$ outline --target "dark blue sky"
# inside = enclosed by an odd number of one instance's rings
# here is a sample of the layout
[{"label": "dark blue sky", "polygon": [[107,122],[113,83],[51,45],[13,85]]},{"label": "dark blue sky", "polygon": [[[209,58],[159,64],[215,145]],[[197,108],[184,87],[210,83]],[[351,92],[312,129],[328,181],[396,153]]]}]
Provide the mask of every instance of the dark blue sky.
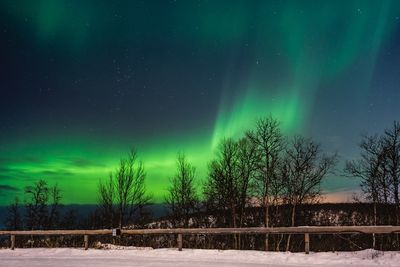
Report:
[{"label": "dark blue sky", "polygon": [[[80,192],[94,192],[99,178],[106,177],[130,146],[136,146],[146,164],[150,189],[154,191],[157,198],[161,198],[174,168],[176,153],[183,149],[197,167],[199,178],[205,178],[207,165],[218,142],[223,137],[239,137],[258,117],[271,114],[281,121],[283,130],[289,135],[301,133],[320,141],[327,152],[339,152],[341,164],[347,159],[357,157],[360,134],[380,132],[394,120],[399,120],[400,80],[400,4],[396,1],[119,1],[66,1],[39,0],[35,1],[1,1],[0,6],[1,70],[0,128],[0,203],[7,203],[22,192],[22,188],[41,177],[62,187],[67,202],[94,203],[95,195]],[[336,175],[325,182],[324,189],[328,192],[346,192],[357,189],[357,182]]]}]

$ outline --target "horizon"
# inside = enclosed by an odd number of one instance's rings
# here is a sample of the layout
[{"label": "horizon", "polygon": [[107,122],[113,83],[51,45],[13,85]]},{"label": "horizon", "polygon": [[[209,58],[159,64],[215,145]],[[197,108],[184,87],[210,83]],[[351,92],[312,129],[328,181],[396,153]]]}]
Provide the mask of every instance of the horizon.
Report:
[{"label": "horizon", "polygon": [[[354,193],[355,194],[360,193],[359,190],[351,190],[347,191],[342,191],[326,193],[322,193],[321,197],[318,203],[315,204],[330,204],[353,203],[357,203],[353,198]],[[70,202],[70,203],[63,201],[62,200],[61,205],[66,206],[96,206],[100,205],[96,202],[90,203],[76,203]],[[165,201],[158,202],[156,201],[152,201],[147,205],[166,205]],[[0,204],[0,207],[4,207],[4,208],[8,207],[11,203],[7,203],[5,204]],[[23,206],[25,205],[22,198],[21,200],[20,198],[20,205]],[[369,203],[368,201],[365,203]]]},{"label": "horizon", "polygon": [[50,185],[58,184],[62,191],[62,203],[93,204],[97,202],[97,186],[100,179],[107,179],[133,146],[145,166],[147,190],[154,194],[154,203],[160,203],[176,170],[176,155],[182,151],[196,168],[196,178],[200,184],[207,176],[209,162],[213,159],[219,142],[224,138],[238,138],[253,128],[258,118],[271,115],[279,121],[285,136],[304,135],[321,143],[324,153],[339,153],[338,175],[329,175],[322,183],[322,189],[331,200],[345,200],[360,189],[358,179],[341,176],[345,161],[358,158],[361,135],[381,133],[400,117],[400,67],[400,1],[349,1],[344,4],[333,1],[251,1],[222,1],[215,3],[204,1],[126,1],[100,3],[91,0],[78,2],[41,0],[36,2],[28,1],[4,1],[0,3],[1,47],[3,54],[0,107],[0,206],[10,204],[17,195],[23,201],[25,187],[42,178]]}]

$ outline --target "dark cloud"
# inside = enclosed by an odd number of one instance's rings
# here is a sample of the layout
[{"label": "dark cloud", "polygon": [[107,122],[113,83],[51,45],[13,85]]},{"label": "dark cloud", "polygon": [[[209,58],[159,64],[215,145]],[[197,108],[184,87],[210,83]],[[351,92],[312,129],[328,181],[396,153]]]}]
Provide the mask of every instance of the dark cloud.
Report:
[{"label": "dark cloud", "polygon": [[38,164],[43,162],[42,159],[30,156],[12,157],[6,157],[2,156],[4,157],[0,157],[0,164]]},{"label": "dark cloud", "polygon": [[16,179],[21,180],[30,181],[38,179],[57,178],[70,177],[74,175],[73,173],[65,169],[52,169],[35,172],[30,172],[25,170],[21,170],[1,169],[0,167],[0,180],[6,180],[8,181]]},{"label": "dark cloud", "polygon": [[0,185],[0,191],[18,191],[19,189],[15,187],[8,185]]},{"label": "dark cloud", "polygon": [[0,180],[12,180],[16,179],[23,180],[31,180],[32,178],[33,177],[29,174],[25,172],[21,171],[14,171],[7,173],[1,172],[0,170]]},{"label": "dark cloud", "polygon": [[39,175],[44,176],[70,176],[74,175],[73,173],[67,170],[63,169],[58,169],[54,170],[46,170],[39,172]]},{"label": "dark cloud", "polygon": [[0,166],[0,173],[8,173],[14,171],[8,167],[2,166]]},{"label": "dark cloud", "polygon": [[81,158],[77,158],[75,159],[68,159],[70,160],[70,164],[76,167],[91,167],[95,166],[96,167],[103,166],[105,165],[91,160]]},{"label": "dark cloud", "polygon": [[16,169],[5,166],[0,166],[0,177],[8,178],[12,179],[13,178],[23,178],[27,177],[32,173],[28,170],[24,169]]}]

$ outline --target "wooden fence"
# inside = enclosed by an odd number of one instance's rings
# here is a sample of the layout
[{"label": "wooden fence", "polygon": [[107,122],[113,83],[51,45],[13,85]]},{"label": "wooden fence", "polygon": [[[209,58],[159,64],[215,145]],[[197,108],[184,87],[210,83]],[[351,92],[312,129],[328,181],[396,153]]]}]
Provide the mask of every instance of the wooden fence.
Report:
[{"label": "wooden fence", "polygon": [[[138,229],[128,230],[122,229],[120,232],[121,235],[152,235],[173,234],[177,235],[177,242],[179,251],[182,251],[182,243],[183,235],[194,235],[198,234],[213,235],[248,234],[304,234],[305,253],[308,254],[310,250],[310,234],[355,234],[359,233],[366,234],[383,234],[400,233],[400,226],[299,226],[297,227],[281,227],[271,228],[259,227],[237,228],[185,228],[163,229]],[[5,235],[10,236],[11,244],[11,249],[15,249],[15,242],[16,236],[54,236],[77,235],[82,235],[84,238],[84,247],[86,251],[89,246],[89,235],[112,235],[114,230],[108,229],[103,230],[43,230],[21,231],[0,231],[0,236]]]}]

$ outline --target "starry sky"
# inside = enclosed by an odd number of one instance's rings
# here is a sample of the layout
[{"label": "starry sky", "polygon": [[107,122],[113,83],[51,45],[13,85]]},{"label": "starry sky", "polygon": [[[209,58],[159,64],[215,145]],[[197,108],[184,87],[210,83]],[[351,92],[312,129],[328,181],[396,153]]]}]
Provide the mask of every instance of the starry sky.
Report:
[{"label": "starry sky", "polygon": [[[0,93],[0,205],[8,204],[17,196],[23,197],[23,188],[41,178],[52,185],[57,183],[62,189],[64,203],[96,203],[97,180],[107,177],[131,147],[136,147],[146,169],[148,190],[153,193],[155,201],[161,201],[175,168],[177,152],[183,151],[196,167],[199,181],[206,177],[208,164],[220,139],[224,137],[240,137],[259,117],[271,114],[281,121],[282,130],[288,135],[301,134],[312,137],[321,142],[326,152],[339,152],[341,162],[356,157],[361,133],[379,133],[394,120],[400,120],[400,2],[383,0],[357,1],[233,1],[229,0],[203,1],[180,0],[169,1],[25,0],[2,0],[0,4]],[[322,185],[327,194],[345,194],[357,189],[358,181],[332,174]]]}]

